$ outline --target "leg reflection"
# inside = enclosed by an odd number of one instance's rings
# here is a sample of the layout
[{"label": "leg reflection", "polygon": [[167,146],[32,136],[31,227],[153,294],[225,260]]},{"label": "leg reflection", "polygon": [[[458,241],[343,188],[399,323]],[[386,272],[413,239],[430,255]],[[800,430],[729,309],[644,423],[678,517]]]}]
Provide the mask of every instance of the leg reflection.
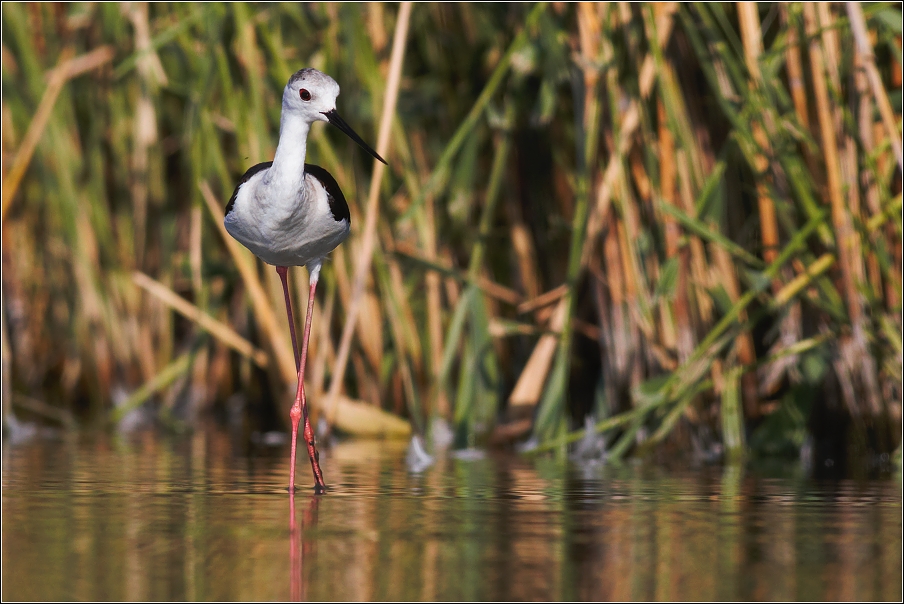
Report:
[{"label": "leg reflection", "polygon": [[289,499],[290,507],[289,523],[290,533],[290,601],[303,601],[308,600],[303,565],[306,558],[310,563],[313,559],[313,539],[310,531],[316,527],[318,519],[318,509],[320,497],[316,496],[310,496],[306,508],[302,516],[301,524],[297,524],[295,504],[295,493],[291,490]]}]

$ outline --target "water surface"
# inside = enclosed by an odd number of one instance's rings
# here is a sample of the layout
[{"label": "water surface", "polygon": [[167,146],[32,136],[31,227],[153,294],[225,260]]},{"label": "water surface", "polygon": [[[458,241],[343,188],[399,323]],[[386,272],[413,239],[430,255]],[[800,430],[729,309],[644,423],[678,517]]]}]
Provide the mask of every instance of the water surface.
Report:
[{"label": "water surface", "polygon": [[[323,451],[321,461],[330,492],[321,498],[302,488],[291,503],[285,488],[287,450],[281,447],[244,451],[225,433],[212,428],[178,440],[149,433],[132,438],[102,437],[65,441],[40,441],[4,447],[2,489],[2,596],[4,600],[732,600],[900,600],[902,595],[901,488],[897,480],[814,482],[793,471],[776,478],[736,468],[709,467],[670,471],[644,466],[580,466],[552,459],[528,460],[507,454],[473,459],[443,458],[422,474],[409,474],[404,463],[404,443],[350,440]],[[305,462],[298,485],[312,484]]]}]

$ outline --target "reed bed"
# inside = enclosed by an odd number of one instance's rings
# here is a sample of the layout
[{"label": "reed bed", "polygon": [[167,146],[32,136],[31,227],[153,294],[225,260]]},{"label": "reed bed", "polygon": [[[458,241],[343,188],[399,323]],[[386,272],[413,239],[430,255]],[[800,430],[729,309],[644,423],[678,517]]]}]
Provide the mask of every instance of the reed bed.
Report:
[{"label": "reed bed", "polygon": [[[352,234],[325,265],[316,307],[308,388],[315,415],[346,434],[404,435],[449,421],[458,447],[530,441],[535,451],[558,450],[599,433],[610,460],[648,452],[738,458],[748,453],[794,455],[813,443],[825,457],[844,451],[888,453],[900,444],[902,359],[901,12],[899,4],[420,4],[4,4],[2,9],[3,239],[3,395],[5,420],[39,417],[68,426],[124,421],[138,409],[152,409],[161,424],[179,429],[212,412],[257,430],[284,421],[296,378],[277,275],[224,234],[222,208],[246,167],[272,158],[278,131],[281,91],[290,73],[306,65],[326,71],[341,84],[340,111],[390,162],[385,171],[328,129],[313,129],[308,160],[330,170],[351,202]],[[292,269],[298,309],[307,289],[303,269]]]}]

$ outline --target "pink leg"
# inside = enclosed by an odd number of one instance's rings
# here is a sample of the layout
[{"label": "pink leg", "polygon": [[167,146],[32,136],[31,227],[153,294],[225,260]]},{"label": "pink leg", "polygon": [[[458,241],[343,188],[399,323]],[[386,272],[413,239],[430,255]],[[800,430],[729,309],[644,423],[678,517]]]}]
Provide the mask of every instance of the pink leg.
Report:
[{"label": "pink leg", "polygon": [[301,354],[299,359],[286,276],[286,267],[276,267],[283,284],[295,352],[298,371],[298,383],[295,401],[290,410],[290,417],[292,421],[292,431],[289,490],[294,492],[297,436],[299,420],[304,419],[303,435],[308,451],[315,480],[315,491],[319,493],[325,492],[325,486],[319,464],[319,456],[316,450],[313,431],[311,427],[307,409],[304,388],[304,375],[317,281],[316,277],[312,278],[310,288]]},{"label": "pink leg", "polygon": [[281,280],[284,292],[287,313],[291,336],[296,367],[296,371],[299,371],[299,353],[297,343],[296,331],[295,326],[287,280],[288,267],[281,266],[277,266],[276,270]]},{"label": "pink leg", "polygon": [[304,419],[304,436],[315,480],[315,491],[322,494],[326,490],[319,462],[319,455],[316,449],[314,435],[310,422],[306,402],[303,379],[306,363],[313,312],[316,288],[318,281],[315,276],[310,282],[309,297],[301,353],[298,388],[294,407],[300,406],[302,415]]}]

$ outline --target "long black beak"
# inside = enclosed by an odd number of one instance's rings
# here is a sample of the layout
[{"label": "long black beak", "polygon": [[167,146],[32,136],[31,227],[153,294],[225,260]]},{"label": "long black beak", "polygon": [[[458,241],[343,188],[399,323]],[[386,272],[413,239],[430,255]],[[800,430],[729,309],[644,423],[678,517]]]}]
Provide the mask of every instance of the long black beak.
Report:
[{"label": "long black beak", "polygon": [[366,143],[361,138],[339,115],[335,109],[327,112],[322,112],[327,118],[329,122],[347,135],[375,158],[384,164],[388,165],[386,161],[373,149]]}]

